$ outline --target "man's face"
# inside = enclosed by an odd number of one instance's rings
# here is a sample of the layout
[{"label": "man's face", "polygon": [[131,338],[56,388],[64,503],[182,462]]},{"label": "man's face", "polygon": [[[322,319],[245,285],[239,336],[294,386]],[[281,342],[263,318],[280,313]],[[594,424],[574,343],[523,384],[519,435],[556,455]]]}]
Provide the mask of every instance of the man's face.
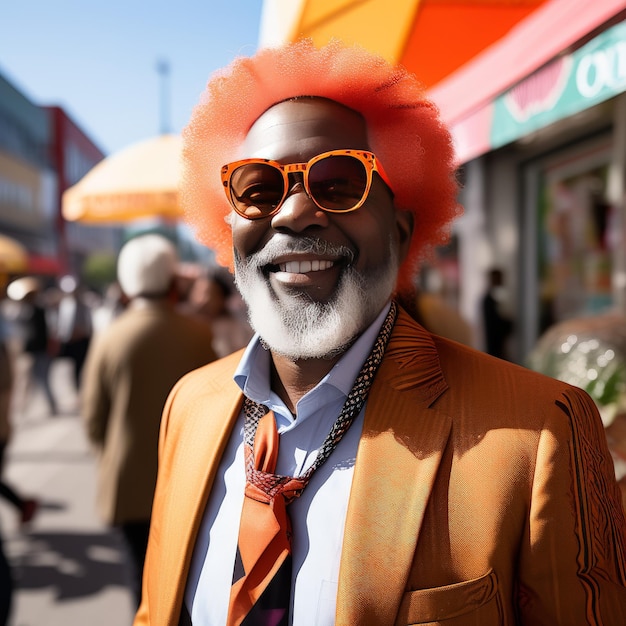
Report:
[{"label": "man's face", "polygon": [[[342,214],[323,212],[306,194],[298,176],[290,180],[292,187],[280,210],[274,216],[257,220],[248,220],[233,212],[231,218],[237,283],[249,307],[252,325],[273,350],[294,358],[321,358],[341,351],[370,324],[388,300],[395,286],[398,267],[406,255],[412,230],[411,216],[395,210],[391,192],[375,173],[367,200],[358,210]],[[251,128],[242,146],[241,158],[267,158],[286,164],[307,161],[318,154],[335,149],[369,149],[365,124],[359,114],[337,103],[326,100],[306,98],[277,104],[262,115]]]}]

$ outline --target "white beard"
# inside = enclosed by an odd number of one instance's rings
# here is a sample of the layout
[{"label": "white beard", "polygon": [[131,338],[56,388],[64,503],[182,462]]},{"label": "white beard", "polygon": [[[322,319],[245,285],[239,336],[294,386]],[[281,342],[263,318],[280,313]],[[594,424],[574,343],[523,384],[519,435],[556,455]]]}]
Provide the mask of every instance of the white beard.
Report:
[{"label": "white beard", "polygon": [[[326,303],[314,302],[304,295],[278,301],[268,281],[260,269],[274,258],[293,251],[316,250],[329,252],[329,245],[309,239],[297,239],[295,246],[270,241],[260,253],[252,255],[244,261],[235,254],[235,281],[248,308],[250,324],[270,350],[293,360],[319,358],[331,358],[344,352],[375,318],[390,298],[394,290],[398,271],[397,252],[394,242],[390,239],[388,262],[374,272],[361,274],[350,265],[344,269],[336,291],[331,300]],[[345,256],[345,250],[335,250],[336,254]]]}]

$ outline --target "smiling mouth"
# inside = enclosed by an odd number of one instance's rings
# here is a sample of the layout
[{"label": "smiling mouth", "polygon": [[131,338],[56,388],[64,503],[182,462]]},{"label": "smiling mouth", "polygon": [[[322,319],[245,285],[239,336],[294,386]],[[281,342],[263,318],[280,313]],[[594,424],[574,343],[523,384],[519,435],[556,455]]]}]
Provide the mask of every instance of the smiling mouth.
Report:
[{"label": "smiling mouth", "polygon": [[267,278],[271,275],[283,274],[283,281],[290,275],[293,281],[297,275],[304,277],[309,275],[312,279],[316,273],[341,270],[355,263],[356,253],[346,246],[332,244],[315,238],[305,237],[300,239],[288,238],[283,238],[272,239],[266,246],[263,251],[255,254],[254,263],[257,269]]},{"label": "smiling mouth", "polygon": [[305,261],[292,261],[281,263],[277,266],[280,272],[304,274],[329,269],[335,265],[334,261],[326,260],[309,260]]}]

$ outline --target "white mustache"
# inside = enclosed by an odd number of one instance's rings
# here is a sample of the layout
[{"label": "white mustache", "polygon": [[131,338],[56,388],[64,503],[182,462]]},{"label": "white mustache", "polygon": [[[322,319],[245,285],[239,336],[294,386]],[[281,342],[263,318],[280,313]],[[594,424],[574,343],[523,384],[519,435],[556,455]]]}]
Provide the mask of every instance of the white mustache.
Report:
[{"label": "white mustache", "polygon": [[355,256],[354,252],[346,246],[338,246],[317,238],[311,237],[298,238],[287,236],[281,237],[274,237],[259,251],[250,255],[244,262],[250,268],[258,270],[268,265],[274,264],[275,260],[281,256],[297,253],[304,254],[313,254],[319,256],[327,256],[339,258],[346,258],[349,265],[353,263]]}]

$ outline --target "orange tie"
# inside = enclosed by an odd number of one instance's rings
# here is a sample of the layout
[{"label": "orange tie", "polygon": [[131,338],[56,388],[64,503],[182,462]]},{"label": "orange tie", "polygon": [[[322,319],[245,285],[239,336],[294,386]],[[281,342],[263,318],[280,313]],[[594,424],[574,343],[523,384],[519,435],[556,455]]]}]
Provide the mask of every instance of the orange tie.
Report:
[{"label": "orange tie", "polygon": [[[227,626],[251,625],[276,626],[287,624],[291,591],[291,527],[286,507],[305,488],[307,480],[278,475],[274,474],[278,455],[279,438],[273,412],[268,412],[258,421],[253,452],[248,443],[244,444],[247,477],[239,533],[238,548],[231,592]],[[246,411],[268,411],[264,406],[247,403]]]},{"label": "orange tie", "polygon": [[363,407],[373,380],[380,365],[397,316],[397,305],[393,301],[370,354],[363,365],[336,421],[320,448],[314,462],[304,474],[296,478],[274,474],[278,453],[279,439],[274,414],[264,406],[244,397],[244,447],[246,478],[245,494],[241,517],[238,545],[231,590],[227,626],[288,626],[291,591],[291,528],[286,506],[300,495],[314,473],[328,458]]}]

